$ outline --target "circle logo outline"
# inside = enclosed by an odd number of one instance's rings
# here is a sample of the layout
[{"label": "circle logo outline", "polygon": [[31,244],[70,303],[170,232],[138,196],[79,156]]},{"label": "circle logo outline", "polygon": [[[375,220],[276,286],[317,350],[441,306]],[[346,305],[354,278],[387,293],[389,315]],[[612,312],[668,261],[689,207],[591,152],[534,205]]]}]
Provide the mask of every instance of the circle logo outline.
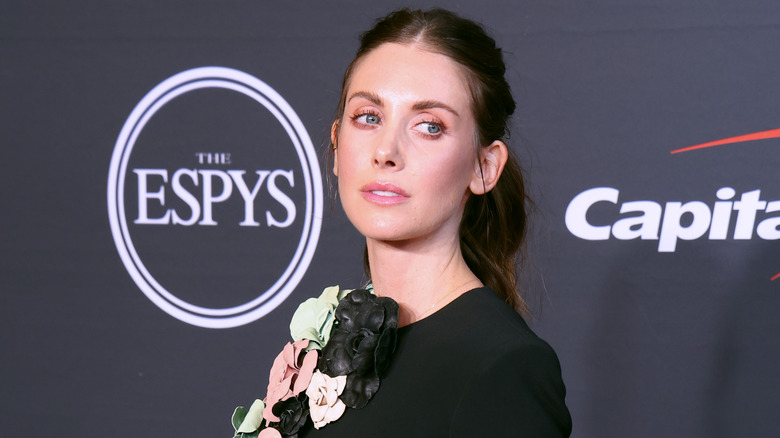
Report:
[{"label": "circle logo outline", "polygon": [[[321,227],[323,197],[320,170],[315,150],[307,131],[290,105],[274,90],[258,78],[241,71],[225,67],[210,66],[194,68],[174,75],[160,83],[144,96],[130,114],[118,136],[110,162],[107,194],[109,218],[113,239],[124,265],[138,287],[154,304],[173,317],[189,324],[207,328],[227,328],[241,326],[259,319],[273,310],[289,296],[301,280],[311,261],[317,244]],[[127,226],[124,205],[124,183],[128,163],[137,139],[146,124],[160,108],[180,95],[203,88],[219,88],[231,90],[244,94],[260,104],[273,115],[282,126],[292,142],[303,170],[306,204],[303,228],[296,250],[289,264],[273,285],[249,302],[228,308],[208,308],[194,305],[181,300],[157,282],[144,265],[134,246]]]}]

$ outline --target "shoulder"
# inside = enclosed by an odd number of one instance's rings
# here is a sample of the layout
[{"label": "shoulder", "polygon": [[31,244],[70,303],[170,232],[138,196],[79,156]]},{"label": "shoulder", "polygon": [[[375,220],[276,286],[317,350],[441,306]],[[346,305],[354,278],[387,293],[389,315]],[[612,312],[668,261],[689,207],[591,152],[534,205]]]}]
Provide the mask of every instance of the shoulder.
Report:
[{"label": "shoulder", "polygon": [[463,355],[471,356],[471,376],[464,376],[462,391],[451,430],[460,432],[458,436],[507,436],[554,437],[568,436],[571,429],[571,419],[565,404],[565,389],[557,356],[552,348],[532,331],[521,317],[490,290],[486,289],[469,292],[462,303],[464,309],[469,309],[472,317],[468,317],[470,330],[462,330],[468,345],[464,345]]},{"label": "shoulder", "polygon": [[446,313],[443,317],[447,319],[445,323],[452,327],[453,333],[460,340],[462,348],[473,348],[480,351],[473,351],[482,355],[491,354],[491,350],[510,350],[515,349],[548,350],[552,352],[549,346],[532,331],[521,316],[498,296],[492,289],[485,287],[465,293],[445,309]]},{"label": "shoulder", "polygon": [[521,349],[516,349],[486,360],[484,365],[466,384],[454,415],[451,430],[456,432],[455,437],[482,436],[553,437],[568,437],[571,432],[571,418],[565,403],[565,388],[562,381],[557,358],[551,348],[540,344]]}]

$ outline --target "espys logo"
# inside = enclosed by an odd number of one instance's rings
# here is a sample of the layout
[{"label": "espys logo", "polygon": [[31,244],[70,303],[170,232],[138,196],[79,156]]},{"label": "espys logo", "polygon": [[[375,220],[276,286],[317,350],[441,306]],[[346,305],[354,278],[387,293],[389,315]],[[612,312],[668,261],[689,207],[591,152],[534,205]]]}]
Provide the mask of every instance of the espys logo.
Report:
[{"label": "espys logo", "polygon": [[[649,200],[621,202],[619,189],[611,187],[594,187],[577,194],[568,204],[565,215],[566,228],[575,236],[585,240],[608,240],[611,236],[619,240],[641,239],[646,240],[658,240],[658,252],[675,252],[679,240],[695,240],[707,234],[708,240],[727,240],[733,212],[736,212],[733,240],[750,240],[754,235],[765,240],[780,240],[780,216],[770,214],[780,212],[780,200],[767,201],[761,198],[761,189],[741,193],[736,199],[737,191],[730,187],[723,187],[716,191],[716,201],[709,203],[696,200],[683,203],[674,201],[663,204]],[[672,151],[673,154],[733,143],[780,137],[780,129],[718,140]],[[593,224],[587,220],[588,213],[595,205],[605,203],[619,205],[619,215],[625,215],[612,224]],[[769,217],[758,218],[761,212],[766,213]],[[774,280],[780,278],[780,273],[770,278]]]},{"label": "espys logo", "polygon": [[111,160],[108,182],[108,210],[113,237],[123,263],[138,287],[152,302],[173,317],[193,325],[211,328],[235,327],[257,320],[281,304],[298,284],[311,262],[320,234],[322,210],[322,183],[316,154],[309,135],[290,105],[268,85],[247,73],[223,67],[201,67],[178,73],[153,88],[136,106],[120,131]]}]

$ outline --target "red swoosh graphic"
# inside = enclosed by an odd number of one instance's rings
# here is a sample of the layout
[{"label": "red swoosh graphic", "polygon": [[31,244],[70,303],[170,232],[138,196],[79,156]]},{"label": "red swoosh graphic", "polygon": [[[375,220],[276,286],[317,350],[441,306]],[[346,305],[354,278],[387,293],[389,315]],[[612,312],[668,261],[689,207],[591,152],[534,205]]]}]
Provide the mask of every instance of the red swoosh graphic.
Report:
[{"label": "red swoosh graphic", "polygon": [[711,147],[720,145],[765,139],[774,138],[780,138],[780,129],[775,129],[773,130],[763,131],[739,136],[727,138],[715,141],[692,146],[671,151],[670,153],[673,154]]},{"label": "red swoosh graphic", "polygon": [[[772,130],[762,131],[744,135],[732,137],[683,148],[671,151],[670,153],[673,154],[722,145],[727,144],[774,138],[780,138],[780,129],[774,129]],[[780,278],[780,272],[769,279],[773,281]]]}]

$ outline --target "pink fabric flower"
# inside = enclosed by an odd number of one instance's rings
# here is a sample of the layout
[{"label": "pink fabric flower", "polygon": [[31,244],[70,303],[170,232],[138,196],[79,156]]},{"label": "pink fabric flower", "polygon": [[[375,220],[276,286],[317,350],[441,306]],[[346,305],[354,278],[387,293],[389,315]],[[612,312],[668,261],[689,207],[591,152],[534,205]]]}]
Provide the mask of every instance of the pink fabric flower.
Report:
[{"label": "pink fabric flower", "polygon": [[308,387],[317,364],[318,354],[316,350],[304,351],[308,344],[308,340],[302,340],[292,343],[287,343],[282,351],[276,358],[271,368],[263,416],[268,422],[279,422],[280,418],[273,414],[272,409],[277,402],[296,396]]},{"label": "pink fabric flower", "polygon": [[265,428],[260,431],[258,435],[258,438],[282,438],[282,437],[281,433],[277,430],[273,428]]}]

